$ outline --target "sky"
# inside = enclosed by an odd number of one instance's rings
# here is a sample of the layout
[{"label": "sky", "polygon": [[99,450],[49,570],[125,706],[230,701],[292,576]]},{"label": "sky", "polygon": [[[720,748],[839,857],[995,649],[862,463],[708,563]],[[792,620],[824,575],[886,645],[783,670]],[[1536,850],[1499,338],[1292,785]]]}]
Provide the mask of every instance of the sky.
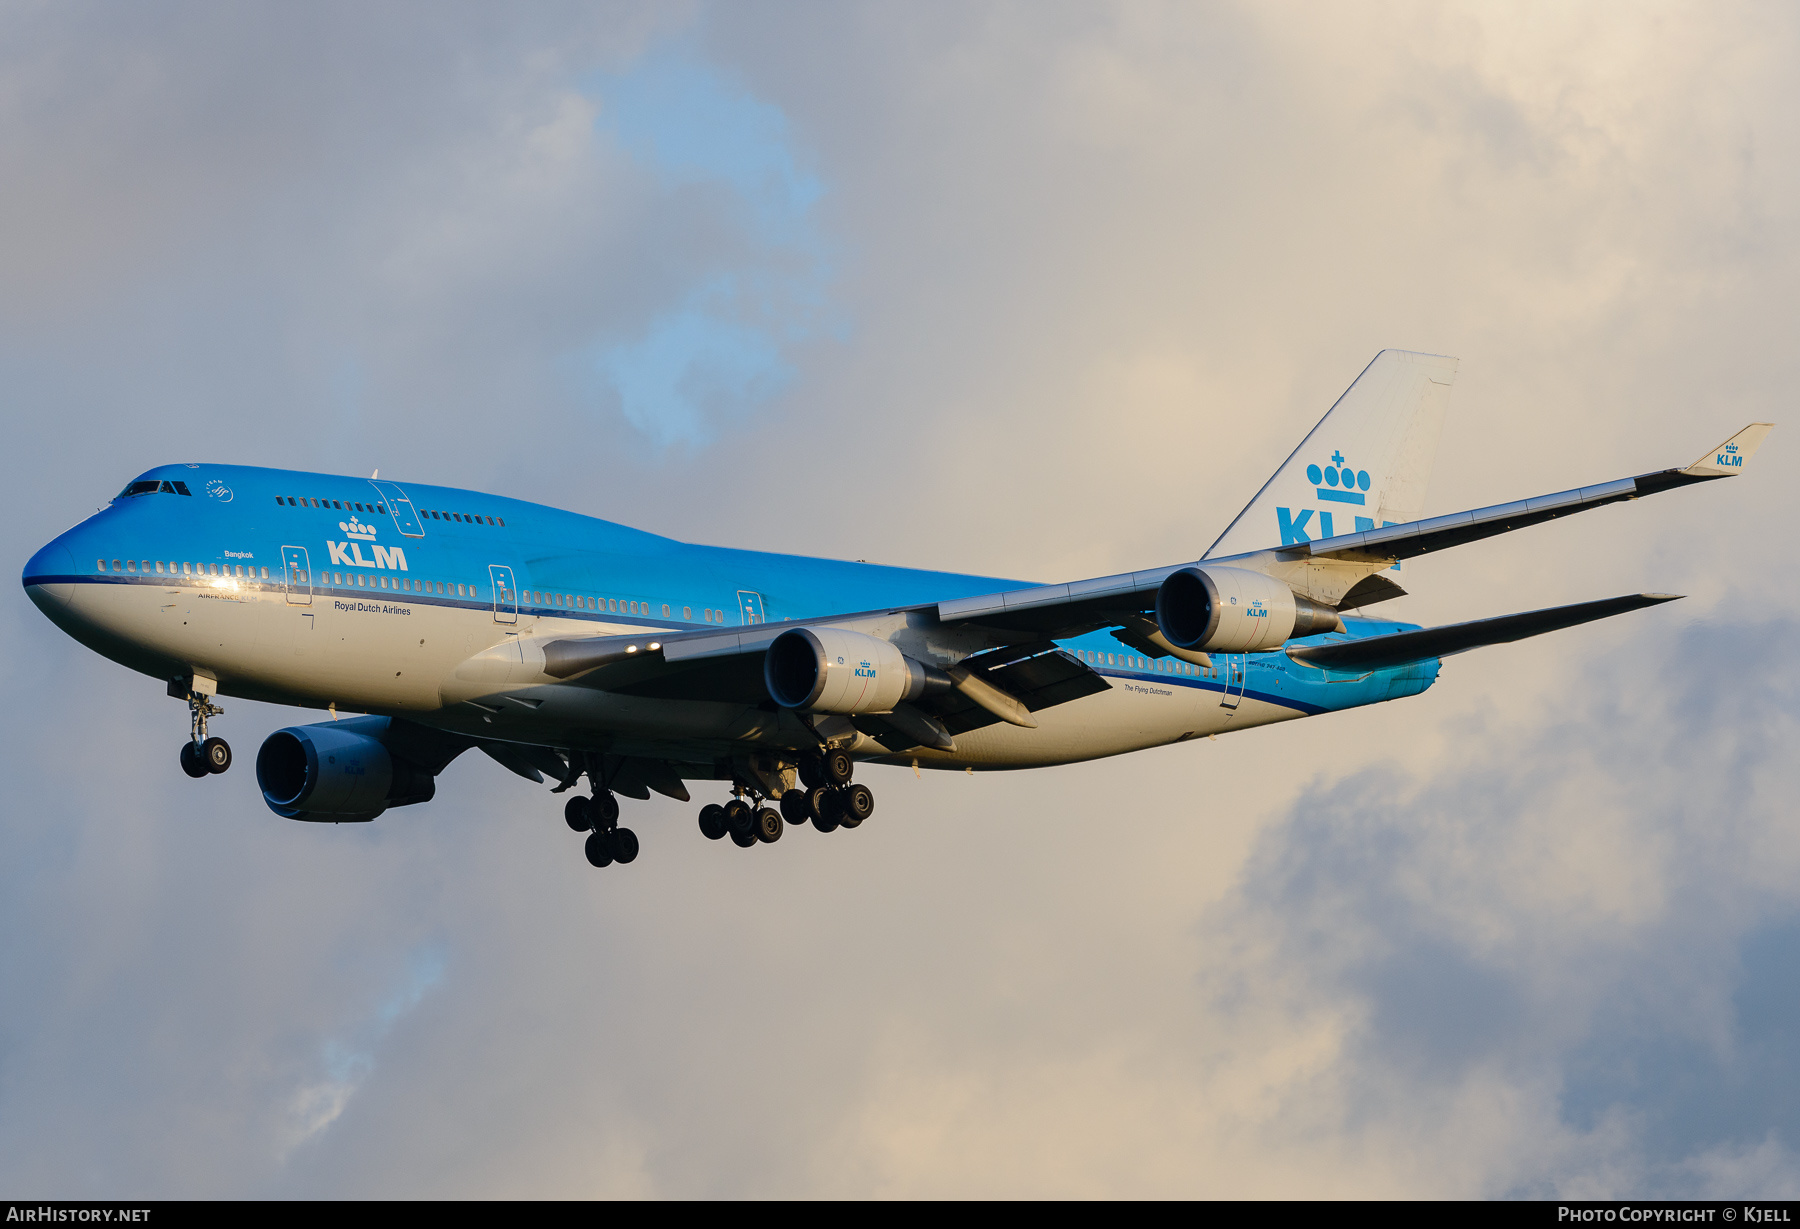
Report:
[{"label": "sky", "polygon": [[[1425,510],[1439,514],[1687,463],[1750,421],[1782,421],[1800,370],[1791,340],[1800,252],[1800,12],[1779,3],[1564,4],[48,4],[0,1],[0,412],[9,466],[2,534],[17,565],[150,466],[192,459],[390,476],[495,491],[698,541],[1052,581],[1194,559],[1377,351],[1398,346],[1462,359]],[[1406,565],[1408,595],[1378,612],[1427,625],[1645,590],[1688,594],[1677,604],[1451,659],[1423,697],[1079,766],[967,776],[868,768],[878,813],[854,834],[802,831],[747,853],[699,838],[690,805],[627,803],[645,851],[631,868],[589,868],[553,797],[474,755],[448,768],[433,802],[339,829],[277,819],[245,769],[265,734],[313,715],[235,700],[217,722],[241,768],[194,783],[175,764],[187,717],[162,689],[64,638],[15,588],[3,604],[0,833],[0,1191],[23,1197],[1793,1197],[1800,1194],[1800,698],[1790,445],[1782,425],[1743,478],[1611,507]]]}]

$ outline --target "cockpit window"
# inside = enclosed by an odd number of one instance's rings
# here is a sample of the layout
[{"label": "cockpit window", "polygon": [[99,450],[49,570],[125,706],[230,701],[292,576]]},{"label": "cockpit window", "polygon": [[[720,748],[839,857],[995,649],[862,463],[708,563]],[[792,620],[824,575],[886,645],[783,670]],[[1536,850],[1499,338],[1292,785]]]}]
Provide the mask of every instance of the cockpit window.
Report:
[{"label": "cockpit window", "polygon": [[183,481],[140,479],[129,484],[120,492],[118,499],[152,493],[168,493],[191,497],[191,492]]}]

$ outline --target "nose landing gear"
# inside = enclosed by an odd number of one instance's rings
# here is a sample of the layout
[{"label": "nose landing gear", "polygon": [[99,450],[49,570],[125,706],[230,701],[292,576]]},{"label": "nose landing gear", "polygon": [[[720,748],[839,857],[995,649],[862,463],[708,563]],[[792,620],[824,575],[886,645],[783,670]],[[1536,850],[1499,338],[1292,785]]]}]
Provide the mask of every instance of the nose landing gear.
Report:
[{"label": "nose landing gear", "polygon": [[232,765],[232,752],[226,740],[208,735],[208,720],[224,711],[210,700],[213,693],[200,691],[192,678],[176,678],[169,683],[169,695],[187,700],[190,710],[190,740],[181,748],[180,761],[183,771],[192,778],[224,773]]}]

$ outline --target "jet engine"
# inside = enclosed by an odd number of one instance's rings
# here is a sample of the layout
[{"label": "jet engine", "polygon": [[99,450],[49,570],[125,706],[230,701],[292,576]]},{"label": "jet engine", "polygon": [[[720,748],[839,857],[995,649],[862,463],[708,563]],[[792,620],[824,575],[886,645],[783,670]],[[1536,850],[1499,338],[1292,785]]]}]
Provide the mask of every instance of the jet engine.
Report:
[{"label": "jet engine", "polygon": [[383,743],[369,735],[322,725],[283,728],[270,735],[261,746],[256,759],[256,778],[269,807],[284,818],[321,822],[362,822],[374,819],[388,807],[429,801],[435,793],[435,779],[430,773],[394,758]]},{"label": "jet engine", "polygon": [[1155,619],[1164,637],[1178,648],[1214,652],[1251,652],[1278,648],[1289,639],[1343,629],[1335,610],[1294,594],[1285,583],[1258,572],[1238,568],[1199,566],[1181,569],[1167,577],[1158,588]]},{"label": "jet engine", "polygon": [[764,664],[765,683],[770,696],[782,707],[809,711],[848,714],[890,712],[896,704],[951,687],[951,679],[942,671],[908,658],[892,643],[858,632],[833,627],[803,627],[784,632],[769,645]]}]

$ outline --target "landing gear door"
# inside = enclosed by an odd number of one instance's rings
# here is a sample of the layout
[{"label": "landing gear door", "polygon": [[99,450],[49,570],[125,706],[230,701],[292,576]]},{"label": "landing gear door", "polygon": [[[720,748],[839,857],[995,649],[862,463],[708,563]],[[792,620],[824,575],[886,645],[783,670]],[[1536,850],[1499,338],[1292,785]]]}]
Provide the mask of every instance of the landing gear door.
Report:
[{"label": "landing gear door", "polygon": [[1237,709],[1243,697],[1246,685],[1246,659],[1244,653],[1219,655],[1221,673],[1225,685],[1221,698],[1221,707],[1231,710]]},{"label": "landing gear door", "polygon": [[286,602],[293,605],[311,605],[312,591],[307,549],[299,546],[283,546],[281,550],[286,582]]},{"label": "landing gear door", "polygon": [[386,509],[392,516],[399,532],[405,537],[424,537],[424,529],[412,503],[404,490],[395,483],[370,479],[370,484],[380,495]]},{"label": "landing gear door", "polygon": [[739,610],[743,625],[760,624],[765,621],[762,596],[755,591],[737,591]]},{"label": "landing gear door", "polygon": [[505,565],[490,565],[490,575],[494,597],[494,621],[503,624],[516,624],[518,620],[518,595],[515,588],[512,569]]}]

